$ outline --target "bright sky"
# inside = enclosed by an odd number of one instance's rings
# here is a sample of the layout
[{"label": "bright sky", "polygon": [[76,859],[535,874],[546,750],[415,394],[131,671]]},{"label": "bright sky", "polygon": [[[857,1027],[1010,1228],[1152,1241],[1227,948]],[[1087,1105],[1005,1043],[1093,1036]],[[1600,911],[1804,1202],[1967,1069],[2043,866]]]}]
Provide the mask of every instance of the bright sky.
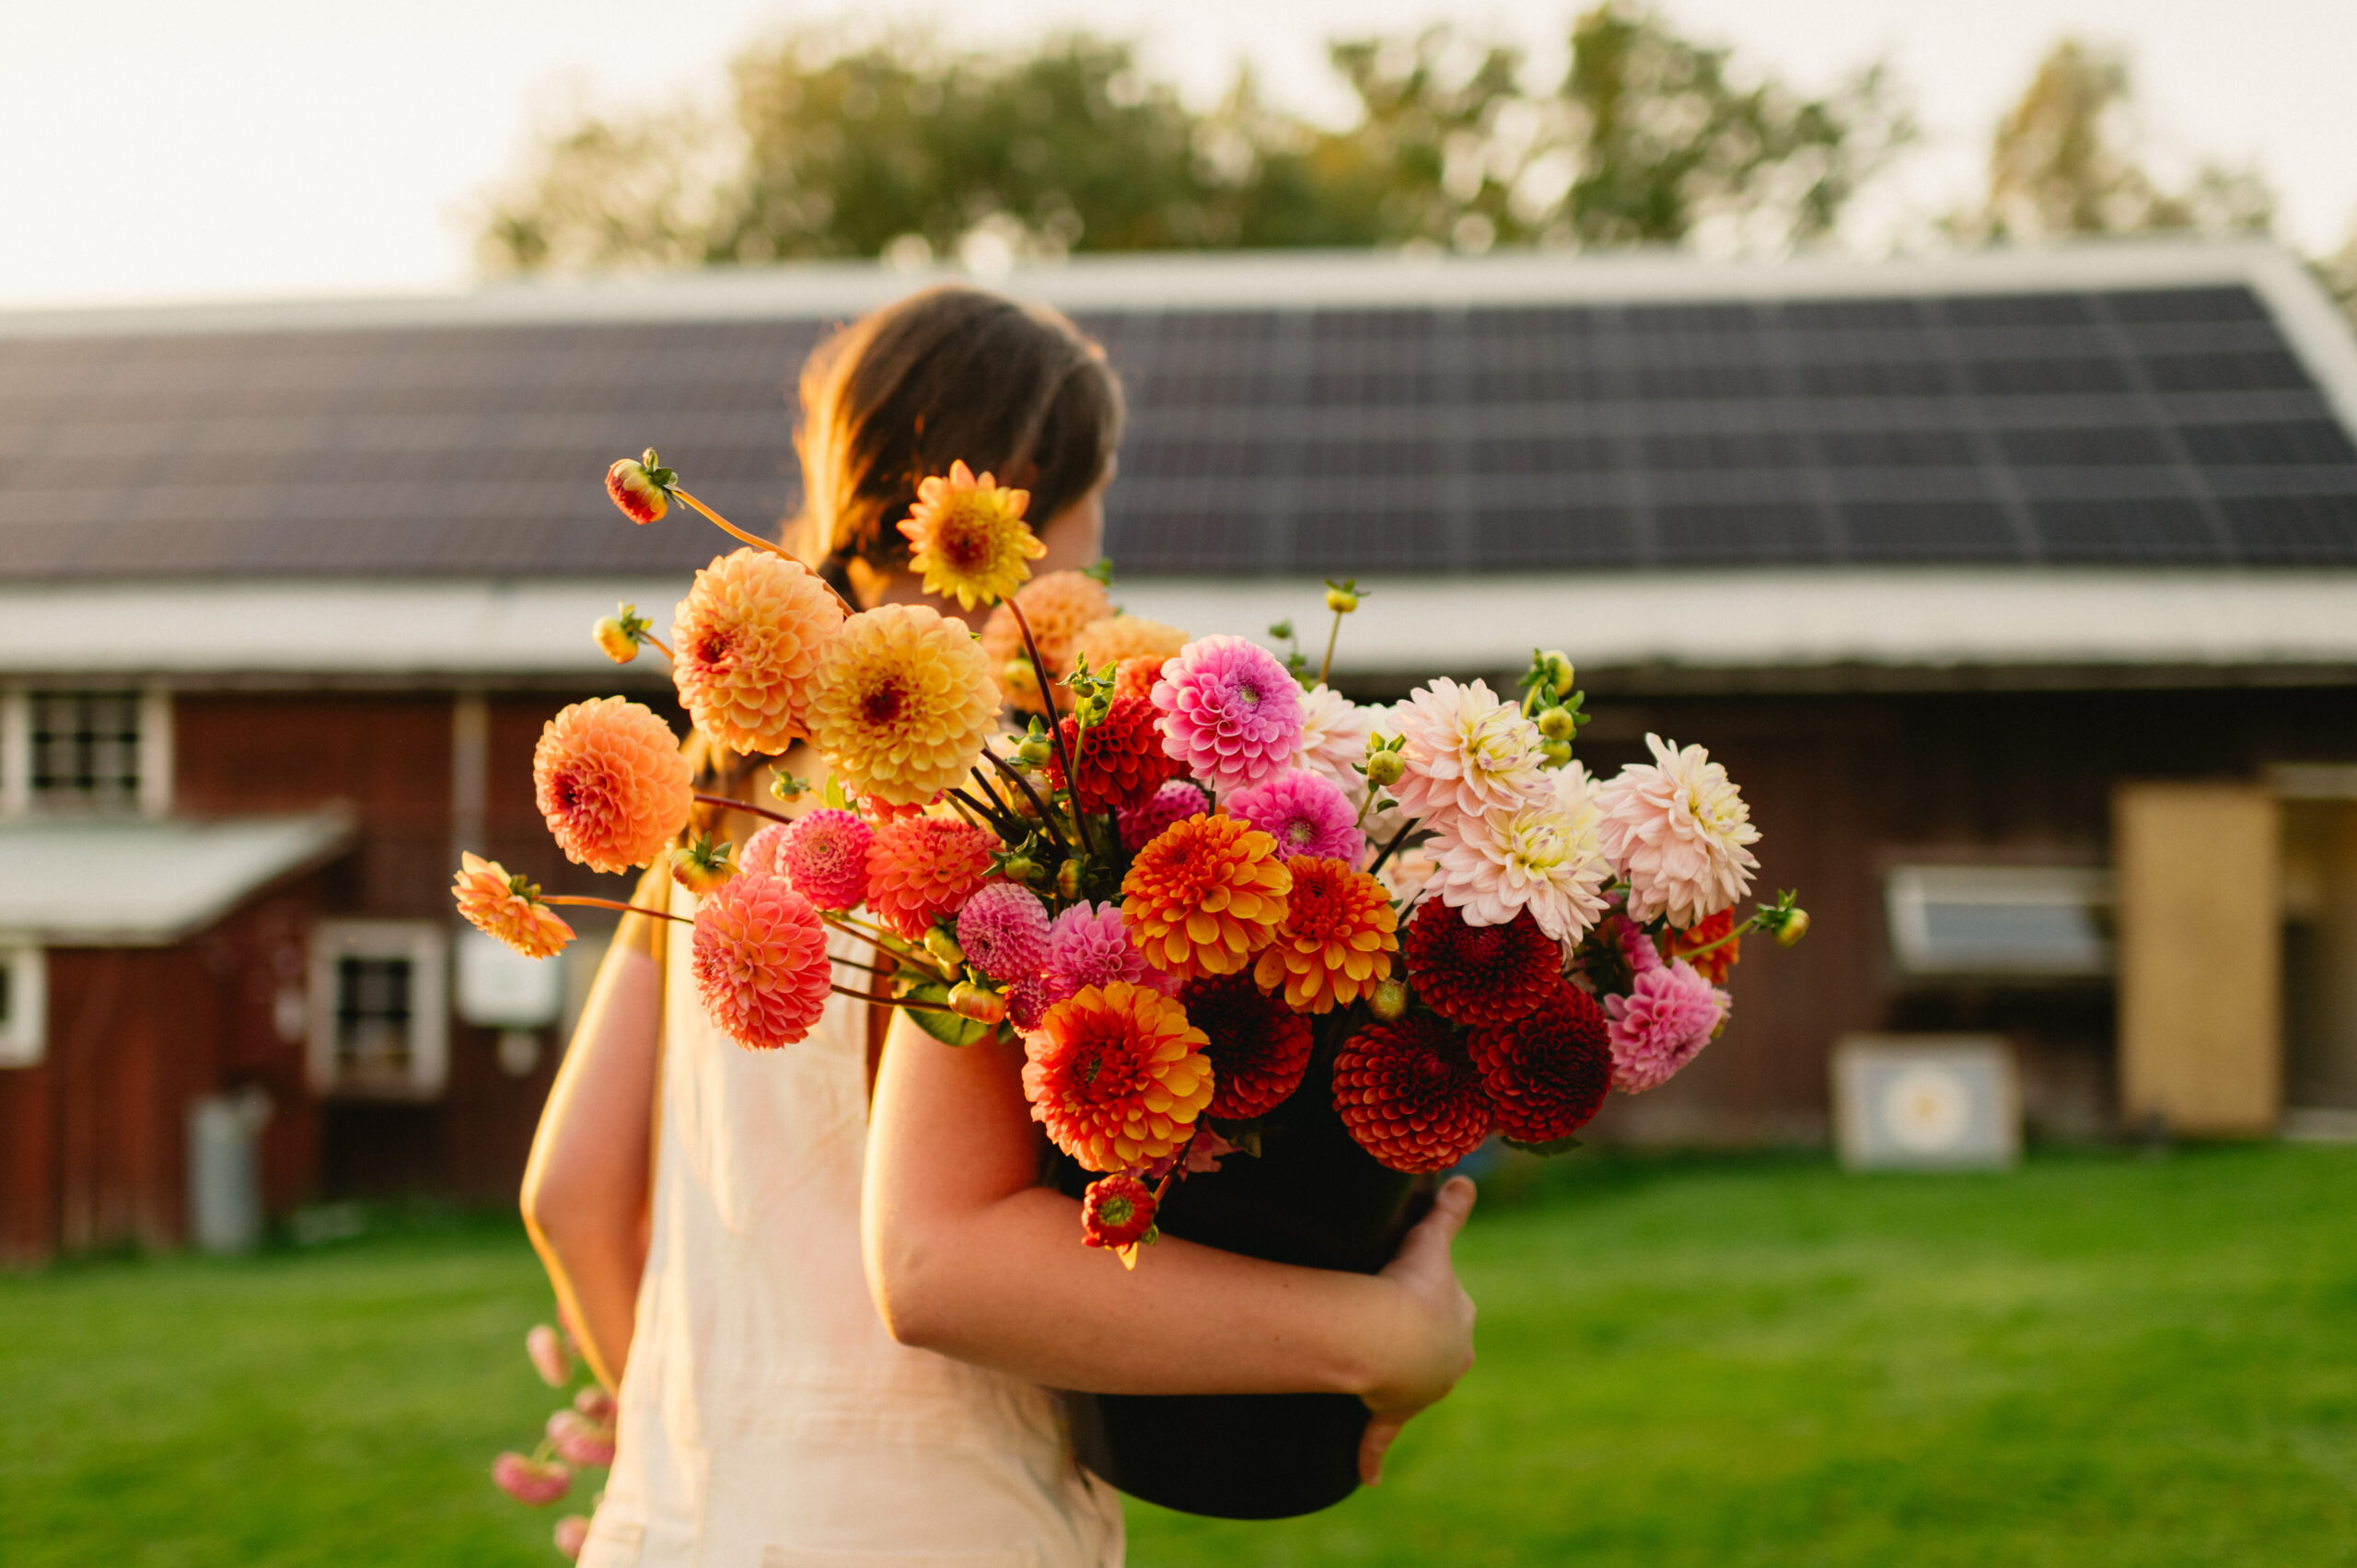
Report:
[{"label": "bright sky", "polygon": [[[0,145],[9,149],[11,237],[0,250],[0,304],[435,288],[464,284],[469,202],[514,166],[530,133],[575,92],[606,107],[721,90],[723,63],[740,43],[781,25],[855,14],[941,18],[952,38],[998,41],[1076,21],[1143,40],[1150,64],[1209,98],[1242,54],[1253,59],[1272,96],[1330,117],[1339,104],[1320,52],[1327,35],[1406,28],[1448,11],[1558,61],[1574,0],[999,0],[962,9],[885,0],[706,0],[660,6],[586,0],[75,0],[12,8],[9,87],[0,98]],[[2357,221],[2357,3],[2339,0],[1664,0],[1675,22],[1814,89],[1877,53],[1890,59],[1918,106],[1928,142],[1873,213],[1870,230],[1946,206],[1974,190],[1988,133],[2048,44],[2064,31],[2128,46],[2137,67],[2142,116],[2165,151],[2257,161],[2283,196],[2282,231],[2310,250],[2337,247]]]}]

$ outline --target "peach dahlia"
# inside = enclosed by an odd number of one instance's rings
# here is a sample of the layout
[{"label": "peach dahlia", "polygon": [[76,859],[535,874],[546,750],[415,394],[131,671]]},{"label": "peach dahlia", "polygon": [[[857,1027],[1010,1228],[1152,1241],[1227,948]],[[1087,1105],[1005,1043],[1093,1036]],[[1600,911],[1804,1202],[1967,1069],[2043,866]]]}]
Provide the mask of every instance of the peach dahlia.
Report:
[{"label": "peach dahlia", "polygon": [[692,809],[691,769],[668,726],[644,704],[612,697],[571,704],[548,721],[534,755],[535,800],[554,838],[570,860],[612,874],[646,865],[665,854]]},{"label": "peach dahlia", "polygon": [[780,754],[803,734],[802,705],[823,648],[845,620],[841,604],[823,581],[798,562],[748,547],[720,557],[697,573],[692,587],[679,608],[673,629],[673,676],[682,704],[705,735],[739,753]]},{"label": "peach dahlia", "polygon": [[891,603],[846,619],[819,657],[807,703],[808,732],[847,791],[900,806],[920,806],[962,780],[976,765],[999,705],[987,658],[967,628],[927,606]]}]

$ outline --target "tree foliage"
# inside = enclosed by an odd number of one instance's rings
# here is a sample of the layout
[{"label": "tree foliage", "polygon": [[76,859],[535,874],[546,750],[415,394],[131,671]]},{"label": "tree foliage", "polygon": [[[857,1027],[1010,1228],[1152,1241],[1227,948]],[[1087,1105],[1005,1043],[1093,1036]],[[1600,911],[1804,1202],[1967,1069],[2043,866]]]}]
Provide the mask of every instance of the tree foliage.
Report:
[{"label": "tree foliage", "polygon": [[888,35],[860,43],[801,33],[748,51],[735,62],[726,115],[671,110],[619,119],[585,115],[543,141],[519,180],[487,204],[477,248],[486,271],[533,273],[881,254],[913,259],[993,247],[1016,253],[1314,245],[1434,244],[1477,251],[1496,244],[1600,245],[1707,239],[1724,248],[1770,249],[1827,234],[1856,185],[1910,133],[1878,71],[1817,99],[1736,69],[1726,52],[1679,37],[1655,13],[1613,2],[1577,17],[1564,78],[1534,89],[1520,52],[1452,26],[1333,43],[1329,59],[1360,109],[1348,129],[1323,129],[1270,106],[1244,71],[1218,104],[1199,112],[1144,73],[1128,43],[1072,32],[1011,54],[951,51],[926,35]]}]

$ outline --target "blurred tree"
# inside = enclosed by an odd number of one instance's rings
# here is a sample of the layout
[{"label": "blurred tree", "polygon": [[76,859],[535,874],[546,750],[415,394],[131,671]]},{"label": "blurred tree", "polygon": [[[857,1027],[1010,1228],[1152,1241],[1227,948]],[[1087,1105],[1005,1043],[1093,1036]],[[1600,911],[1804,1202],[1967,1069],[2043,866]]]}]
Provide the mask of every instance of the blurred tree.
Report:
[{"label": "blurred tree", "polygon": [[2144,167],[2131,114],[2132,82],[2123,55],[2065,38],[2044,57],[2023,96],[2000,122],[1991,147],[1987,192],[1980,206],[1950,219],[1950,228],[1967,238],[1995,239],[2183,230],[2208,235],[2266,232],[2271,225],[2275,196],[2257,172],[2203,161],[2175,189],[2166,188]]},{"label": "blurred tree", "polygon": [[1499,244],[1600,245],[1707,239],[1720,248],[1772,248],[1826,234],[1858,184],[1910,132],[1880,71],[1868,71],[1828,98],[1807,99],[1766,77],[1738,86],[1727,52],[1683,40],[1652,11],[1613,2],[1577,18],[1565,79],[1541,92],[1525,88],[1521,53],[1451,26],[1332,44],[1329,55],[1360,110],[1349,128],[1324,130],[1268,106],[1248,70],[1210,111],[1191,111],[1170,87],[1141,75],[1131,45],[1075,32],[1011,55],[949,52],[921,33],[852,46],[801,33],[739,56],[725,121],[678,110],[619,121],[586,115],[543,143],[520,180],[488,204],[477,249],[487,272],[547,271],[877,255],[916,260],[953,253],[1426,243],[1476,251]]}]

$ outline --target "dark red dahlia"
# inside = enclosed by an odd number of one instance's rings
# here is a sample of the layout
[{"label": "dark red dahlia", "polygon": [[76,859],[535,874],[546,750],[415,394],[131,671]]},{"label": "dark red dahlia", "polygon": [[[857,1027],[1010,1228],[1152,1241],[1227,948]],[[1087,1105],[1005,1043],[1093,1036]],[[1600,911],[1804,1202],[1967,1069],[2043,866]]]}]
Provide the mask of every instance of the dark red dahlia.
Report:
[{"label": "dark red dahlia", "polygon": [[1507,1022],[1529,1011],[1561,984],[1562,951],[1526,908],[1504,924],[1474,927],[1464,920],[1461,912],[1429,898],[1418,906],[1404,932],[1402,944],[1409,979],[1417,994],[1436,1012],[1455,1022],[1476,1028]]},{"label": "dark red dahlia", "polygon": [[[1082,809],[1092,812],[1136,807],[1150,798],[1162,784],[1180,773],[1179,764],[1164,750],[1157,709],[1143,697],[1115,698],[1104,718],[1083,733],[1074,718],[1061,721],[1065,748],[1075,752],[1074,768],[1079,776],[1076,791]],[[1051,757],[1046,768],[1051,784],[1062,787],[1062,766]]]},{"label": "dark red dahlia", "polygon": [[1214,1098],[1204,1114],[1219,1120],[1241,1120],[1261,1115],[1287,1098],[1302,1082],[1311,1051],[1312,1036],[1308,1020],[1286,1007],[1281,999],[1261,992],[1249,972],[1195,980],[1181,988],[1178,996],[1190,1024],[1209,1037],[1203,1051],[1213,1065]]},{"label": "dark red dahlia", "polygon": [[1344,1044],[1332,1067],[1335,1107],[1352,1137],[1386,1167],[1411,1174],[1446,1169],[1478,1146],[1495,1125],[1496,1114],[1462,1035],[1438,1017],[1420,1012],[1388,1024],[1375,1024]]},{"label": "dark red dahlia", "polygon": [[1090,1184],[1085,1193],[1082,1212],[1085,1245],[1094,1248],[1117,1249],[1141,1242],[1153,1228],[1157,1205],[1152,1191],[1145,1183],[1126,1172],[1104,1176]]},{"label": "dark red dahlia", "polygon": [[1516,1143],[1544,1145],[1570,1136],[1596,1114],[1610,1086],[1612,1071],[1606,1015],[1593,998],[1575,986],[1558,981],[1557,989],[1528,1013],[1508,1023],[1473,1031],[1469,1049],[1495,1109],[1501,1132]]}]

